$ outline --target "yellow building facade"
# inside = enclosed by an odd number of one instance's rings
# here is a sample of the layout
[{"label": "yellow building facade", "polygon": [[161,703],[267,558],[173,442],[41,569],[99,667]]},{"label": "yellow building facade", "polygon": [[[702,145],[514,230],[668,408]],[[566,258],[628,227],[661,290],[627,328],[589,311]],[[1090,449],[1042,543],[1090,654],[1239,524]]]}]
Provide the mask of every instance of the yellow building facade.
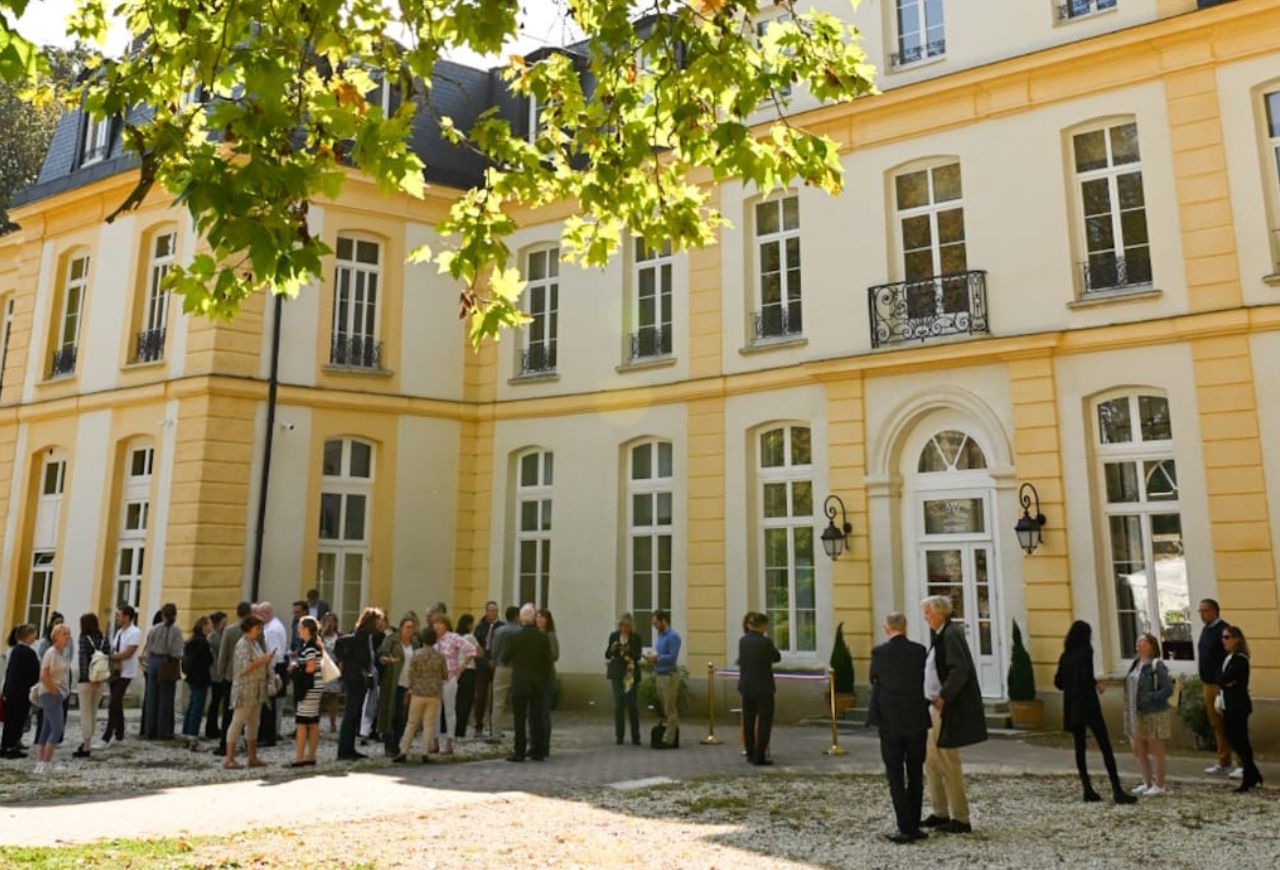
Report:
[{"label": "yellow building facade", "polygon": [[[1196,601],[1211,596],[1250,639],[1256,697],[1280,699],[1280,378],[1280,249],[1280,5],[1262,0],[1205,5],[1157,0],[1045,4],[993,0],[977,22],[958,3],[911,31],[899,4],[863,4],[854,16],[881,71],[881,96],[825,107],[797,92],[791,121],[833,136],[841,145],[848,187],[837,198],[800,188],[764,197],[736,183],[712,191],[733,224],[712,248],[682,254],[631,248],[606,269],[587,272],[557,261],[561,211],[523,215],[512,244],[526,273],[532,326],[473,352],[456,317],[456,287],[404,255],[426,241],[453,192],[436,186],[424,202],[382,196],[353,174],[340,200],[313,209],[312,226],[334,250],[321,282],[282,306],[279,389],[263,535],[260,596],[282,605],[317,585],[349,625],[360,604],[478,612],[488,599],[549,605],[559,621],[562,674],[594,687],[605,639],[620,612],[672,608],[691,672],[732,659],[743,612],[765,610],[789,666],[824,667],[841,623],[861,676],[885,612],[905,609],[920,636],[917,602],[928,593],[952,596],[977,655],[985,696],[1004,698],[1013,621],[1021,625],[1045,694],[1066,628],[1078,617],[1092,622],[1101,671],[1122,675],[1138,631],[1155,631],[1178,670],[1195,672]],[[0,384],[0,615],[6,624],[133,603],[147,613],[172,600],[190,617],[247,597],[257,538],[274,305],[259,298],[231,323],[207,323],[155,298],[155,275],[199,246],[188,219],[158,195],[109,226],[102,219],[133,184],[130,170],[46,186],[12,213],[22,228],[0,239],[3,380]],[[1028,555],[1013,536],[1025,483],[1037,491],[1044,541]],[[828,495],[837,495],[852,530],[837,561],[820,544]],[[1009,38],[994,46],[987,28],[1004,14]]]}]

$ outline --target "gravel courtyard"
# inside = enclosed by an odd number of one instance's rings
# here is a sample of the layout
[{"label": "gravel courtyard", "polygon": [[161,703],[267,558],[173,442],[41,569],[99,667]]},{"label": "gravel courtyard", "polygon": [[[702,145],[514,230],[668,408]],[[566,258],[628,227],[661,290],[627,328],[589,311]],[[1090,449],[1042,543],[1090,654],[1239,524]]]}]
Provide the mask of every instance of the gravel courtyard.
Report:
[{"label": "gravel courtyard", "polygon": [[780,728],[774,743],[778,766],[765,772],[745,767],[734,747],[689,746],[675,753],[615,746],[598,721],[580,720],[559,726],[550,761],[515,765],[492,757],[500,748],[476,743],[467,751],[483,757],[464,763],[400,767],[375,759],[350,767],[331,762],[302,777],[282,767],[229,773],[183,750],[145,746],[132,758],[103,758],[97,771],[64,770],[51,779],[63,796],[5,767],[0,774],[0,865],[7,867],[418,867],[495,866],[740,868],[789,867],[1146,867],[1280,867],[1280,805],[1272,788],[1243,797],[1230,793],[1228,780],[1196,776],[1201,757],[1177,760],[1170,794],[1129,807],[1081,803],[1067,752],[1018,740],[994,740],[965,755],[975,832],[969,836],[937,835],[922,843],[901,848],[882,839],[892,815],[874,738],[859,733],[845,739],[851,754],[835,760],[820,755],[827,736],[813,728]]}]

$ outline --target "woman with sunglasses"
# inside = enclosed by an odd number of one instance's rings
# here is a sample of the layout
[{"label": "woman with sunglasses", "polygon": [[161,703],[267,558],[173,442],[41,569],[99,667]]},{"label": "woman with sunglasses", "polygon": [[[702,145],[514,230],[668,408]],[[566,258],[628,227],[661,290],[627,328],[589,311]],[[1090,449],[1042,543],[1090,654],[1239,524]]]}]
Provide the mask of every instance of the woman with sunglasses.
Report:
[{"label": "woman with sunglasses", "polygon": [[1224,661],[1219,682],[1222,690],[1215,703],[1221,703],[1226,733],[1231,746],[1241,759],[1243,770],[1242,784],[1234,791],[1244,793],[1261,784],[1263,779],[1255,763],[1248,731],[1248,720],[1253,708],[1248,690],[1250,669],[1249,648],[1241,629],[1236,626],[1224,626],[1222,636],[1227,655]]}]

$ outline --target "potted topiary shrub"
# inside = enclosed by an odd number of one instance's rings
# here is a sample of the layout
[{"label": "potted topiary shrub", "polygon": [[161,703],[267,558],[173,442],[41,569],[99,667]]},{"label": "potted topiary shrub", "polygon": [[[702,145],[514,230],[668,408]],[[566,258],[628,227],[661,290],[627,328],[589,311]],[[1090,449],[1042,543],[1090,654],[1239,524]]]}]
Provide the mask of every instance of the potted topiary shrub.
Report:
[{"label": "potted topiary shrub", "polygon": [[[845,710],[856,706],[854,661],[843,635],[843,622],[837,628],[830,661],[830,665],[834,672],[835,704],[836,715],[840,715]],[[830,690],[824,696],[829,709],[831,704]]]},{"label": "potted topiary shrub", "polygon": [[1010,716],[1014,727],[1022,729],[1040,729],[1043,724],[1043,700],[1036,698],[1035,676],[1031,659],[1023,643],[1021,629],[1015,620],[1013,624],[1011,657],[1007,680]]}]

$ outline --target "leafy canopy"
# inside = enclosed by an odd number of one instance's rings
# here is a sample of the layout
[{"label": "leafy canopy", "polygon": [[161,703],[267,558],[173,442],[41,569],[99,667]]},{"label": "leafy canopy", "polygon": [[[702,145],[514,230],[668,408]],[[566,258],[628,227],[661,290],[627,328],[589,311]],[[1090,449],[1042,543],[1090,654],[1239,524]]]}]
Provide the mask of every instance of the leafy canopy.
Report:
[{"label": "leafy canopy", "polygon": [[[515,227],[511,212],[568,200],[578,206],[561,231],[563,257],[585,266],[604,265],[628,232],[655,246],[668,241],[677,249],[710,244],[725,219],[709,197],[710,182],[738,178],[766,192],[797,181],[837,193],[843,180],[834,141],[791,126],[781,114],[791,88],[799,85],[824,102],[844,101],[874,91],[873,75],[854,28],[831,15],[777,4],[792,15],[757,39],[753,19],[773,6],[750,0],[566,0],[567,11],[586,39],[574,52],[538,52],[535,59],[512,56],[500,72],[513,94],[536,99],[543,123],[531,138],[490,107],[469,124],[458,123],[435,98],[433,87],[446,79],[436,62],[458,47],[492,55],[517,34],[519,0],[120,0],[78,0],[69,31],[87,43],[103,44],[109,12],[126,21],[134,43],[124,58],[89,57],[90,76],[70,99],[97,117],[124,118],[123,141],[142,160],[138,184],[119,210],[133,208],[158,183],[189,210],[209,249],[169,275],[169,286],[183,295],[186,310],[229,318],[250,294],[265,290],[293,295],[318,275],[327,248],[308,228],[309,204],[339,197],[350,164],[365,172],[384,192],[424,196],[424,156],[407,144],[416,114],[430,112],[451,144],[479,153],[486,167],[482,183],[457,195],[437,229],[443,241],[438,250],[415,249],[409,259],[432,262],[462,284],[462,308],[476,342],[524,320],[518,303],[523,283],[505,240]],[[40,60],[9,26],[0,24],[0,75],[10,80],[37,76]],[[404,97],[388,116],[371,96],[383,73]],[[0,8],[20,13],[28,0],[0,0]]]}]

